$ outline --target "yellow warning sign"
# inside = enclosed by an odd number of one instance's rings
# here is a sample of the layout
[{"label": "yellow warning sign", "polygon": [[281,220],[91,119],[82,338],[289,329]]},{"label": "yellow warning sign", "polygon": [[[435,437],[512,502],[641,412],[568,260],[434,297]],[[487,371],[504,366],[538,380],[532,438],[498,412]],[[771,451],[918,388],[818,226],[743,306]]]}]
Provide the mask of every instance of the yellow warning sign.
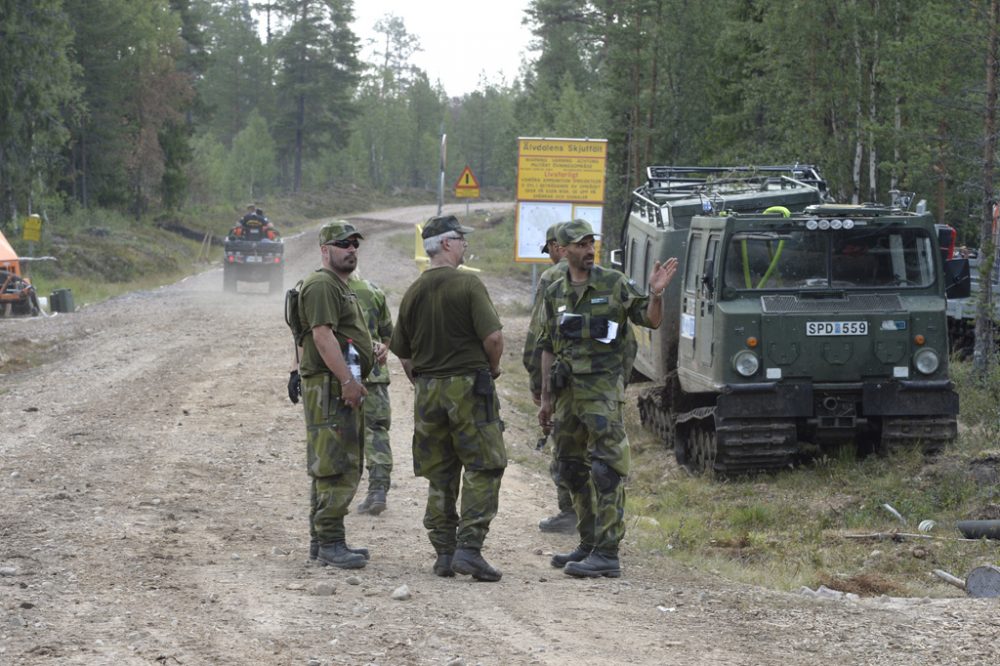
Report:
[{"label": "yellow warning sign", "polygon": [[519,138],[517,199],[521,201],[555,201],[600,203],[604,202],[605,178],[605,169],[607,157],[607,141],[590,139],[539,139]]},{"label": "yellow warning sign", "polygon": [[453,187],[457,198],[478,198],[480,195],[480,186],[469,166],[467,164]]},{"label": "yellow warning sign", "polygon": [[22,236],[23,241],[36,242],[41,240],[42,218],[36,214],[29,215],[24,221]]}]

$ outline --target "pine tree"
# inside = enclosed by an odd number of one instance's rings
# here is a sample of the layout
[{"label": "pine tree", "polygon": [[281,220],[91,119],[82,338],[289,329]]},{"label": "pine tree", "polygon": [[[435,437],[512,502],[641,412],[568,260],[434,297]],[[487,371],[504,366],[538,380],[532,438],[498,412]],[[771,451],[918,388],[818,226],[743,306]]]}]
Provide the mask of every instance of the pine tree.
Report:
[{"label": "pine tree", "polygon": [[287,0],[277,3],[289,26],[278,42],[276,51],[280,64],[277,86],[278,107],[274,132],[286,173],[290,169],[290,187],[295,193],[301,188],[303,159],[317,156],[321,151],[339,148],[346,144],[350,119],[356,111],[352,99],[358,79],[357,40],[349,26],[353,5],[350,0]]}]

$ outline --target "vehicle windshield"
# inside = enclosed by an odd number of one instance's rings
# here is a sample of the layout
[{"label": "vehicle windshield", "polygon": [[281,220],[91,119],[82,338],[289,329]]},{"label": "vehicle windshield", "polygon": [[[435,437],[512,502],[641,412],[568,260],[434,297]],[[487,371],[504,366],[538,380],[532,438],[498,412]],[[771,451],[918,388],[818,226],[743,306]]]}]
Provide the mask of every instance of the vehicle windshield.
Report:
[{"label": "vehicle windshield", "polygon": [[933,244],[926,230],[917,228],[885,227],[873,228],[859,226],[849,230],[807,230],[796,228],[774,231],[737,233],[731,237],[725,254],[724,286],[734,289],[818,289],[927,287],[935,281]]}]

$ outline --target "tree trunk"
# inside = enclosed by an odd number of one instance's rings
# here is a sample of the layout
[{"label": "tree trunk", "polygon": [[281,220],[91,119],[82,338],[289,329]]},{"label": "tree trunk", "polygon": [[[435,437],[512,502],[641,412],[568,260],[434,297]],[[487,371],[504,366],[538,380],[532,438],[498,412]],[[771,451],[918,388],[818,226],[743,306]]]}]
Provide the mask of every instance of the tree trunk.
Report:
[{"label": "tree trunk", "polygon": [[81,127],[80,146],[80,168],[81,190],[81,198],[82,204],[85,209],[89,208],[88,152],[87,148],[88,144],[88,137],[85,126]]},{"label": "tree trunk", "polygon": [[5,228],[7,220],[5,216],[10,204],[10,195],[7,183],[8,181],[7,170],[4,166],[6,163],[4,159],[5,155],[4,143],[0,142],[0,230]]},{"label": "tree trunk", "polygon": [[[868,136],[869,156],[868,201],[874,202],[878,200],[877,181],[877,151],[875,133],[877,118],[877,91],[879,60],[879,47],[880,43],[878,30],[874,30],[872,41],[872,53],[869,76],[869,110],[868,117],[869,127]],[[873,11],[877,21],[879,10],[879,1],[875,0],[873,4]]]},{"label": "tree trunk", "polygon": [[977,308],[973,362],[974,371],[981,377],[986,377],[993,355],[993,341],[992,274],[996,259],[996,231],[994,227],[994,208],[993,175],[996,149],[997,75],[998,22],[1000,22],[1000,0],[991,0],[989,7],[989,37],[986,58],[986,102],[984,124],[985,142],[983,167],[983,218],[981,226],[981,250],[979,303]]},{"label": "tree trunk", "polygon": [[[889,186],[891,190],[898,190],[900,179],[899,167],[901,156],[901,149],[900,151],[902,128],[902,105],[903,99],[901,95],[896,95],[894,100],[893,164]],[[894,3],[894,36],[897,43],[901,37],[899,0]]]},{"label": "tree trunk", "polygon": [[662,2],[658,2],[656,8],[656,16],[653,33],[656,37],[652,40],[651,51],[649,58],[652,66],[646,126],[646,133],[643,160],[643,164],[649,164],[652,159],[654,126],[656,121],[656,112],[658,96],[658,65],[661,41],[659,28],[662,24]]},{"label": "tree trunk", "polygon": [[305,110],[305,95],[300,93],[297,97],[296,128],[295,135],[294,157],[293,178],[293,192],[299,192],[301,184],[302,163],[303,141],[303,133]]},{"label": "tree trunk", "polygon": [[855,146],[852,170],[852,192],[851,201],[855,204],[859,203],[861,186],[861,171],[863,159],[863,111],[862,100],[864,87],[863,82],[863,71],[860,34],[856,16],[855,18],[854,39],[856,86],[855,119]]},{"label": "tree trunk", "polygon": [[641,28],[640,21],[637,16],[634,20],[634,31],[638,34],[631,35],[634,46],[632,68],[632,111],[630,116],[629,148],[631,181],[626,183],[626,191],[631,191],[633,184],[641,179],[640,147],[642,118],[641,107],[642,79],[641,69],[642,65],[641,56]]}]

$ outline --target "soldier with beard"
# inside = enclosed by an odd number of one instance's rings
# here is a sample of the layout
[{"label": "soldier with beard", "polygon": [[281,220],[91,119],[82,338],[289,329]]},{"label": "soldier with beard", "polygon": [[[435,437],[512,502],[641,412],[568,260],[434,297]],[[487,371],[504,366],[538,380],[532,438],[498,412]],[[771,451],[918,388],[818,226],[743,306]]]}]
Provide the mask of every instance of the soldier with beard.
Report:
[{"label": "soldier with beard", "polygon": [[360,357],[362,378],[368,375],[374,364],[373,344],[356,296],[347,284],[357,265],[357,252],[363,237],[352,224],[342,220],[325,224],[319,234],[322,267],[306,277],[300,290],[298,308],[303,334],[299,369],[307,432],[307,467],[311,479],[310,558],[342,568],[363,568],[369,557],[367,549],[353,549],[347,546],[344,520],[359,484],[364,456],[364,420],[361,405],[367,392],[360,380],[353,377],[345,359],[348,342],[352,342]]},{"label": "soldier with beard", "polygon": [[566,272],[545,290],[543,306],[544,327],[537,343],[542,350],[542,388],[539,423],[545,432],[553,430],[560,483],[569,487],[578,518],[579,546],[569,553],[553,555],[551,564],[576,577],[617,577],[622,575],[617,551],[624,534],[625,479],[630,470],[630,449],[623,422],[624,370],[628,347],[626,330],[630,322],[656,329],[662,320],[662,293],[677,270],[677,259],[655,264],[648,283],[649,295],[642,295],[631,281],[620,272],[595,265],[595,235],[591,225],[583,220],[574,220],[557,229],[557,237],[567,260]]}]

